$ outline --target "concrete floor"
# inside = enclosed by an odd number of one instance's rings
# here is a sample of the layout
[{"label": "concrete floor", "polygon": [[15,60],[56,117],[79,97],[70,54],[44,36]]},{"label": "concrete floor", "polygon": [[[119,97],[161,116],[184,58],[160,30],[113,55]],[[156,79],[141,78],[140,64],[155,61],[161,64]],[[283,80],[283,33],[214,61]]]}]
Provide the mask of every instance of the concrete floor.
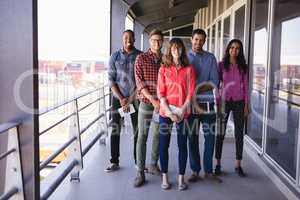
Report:
[{"label": "concrete floor", "polygon": [[[248,175],[246,178],[240,178],[234,171],[234,160],[235,156],[234,143],[228,141],[224,144],[223,157],[223,167],[225,174],[220,178],[224,179],[222,184],[211,182],[206,180],[189,185],[189,189],[185,191],[178,191],[176,179],[177,171],[177,143],[175,135],[172,134],[170,152],[169,171],[170,181],[173,185],[172,190],[164,191],[160,188],[161,178],[157,176],[147,175],[146,178],[148,181],[146,185],[138,189],[133,187],[133,182],[136,172],[132,156],[132,138],[130,134],[123,134],[121,138],[121,152],[120,163],[121,169],[113,173],[106,173],[104,170],[108,164],[110,153],[109,145],[105,146],[101,146],[97,144],[93,147],[84,159],[84,168],[81,174],[81,183],[70,183],[68,177],[62,184],[53,194],[49,199],[58,200],[146,200],[165,200],[169,199],[176,200],[181,200],[185,199],[192,200],[206,199],[213,200],[263,200],[270,199],[283,200],[287,198],[285,197],[252,159],[245,153],[243,162],[244,170]],[[188,163],[186,174],[189,175],[191,171]],[[150,144],[147,152],[148,160],[150,159]],[[147,142],[151,144],[151,136]],[[201,138],[201,146],[204,140]],[[204,172],[201,172],[202,177]]]}]

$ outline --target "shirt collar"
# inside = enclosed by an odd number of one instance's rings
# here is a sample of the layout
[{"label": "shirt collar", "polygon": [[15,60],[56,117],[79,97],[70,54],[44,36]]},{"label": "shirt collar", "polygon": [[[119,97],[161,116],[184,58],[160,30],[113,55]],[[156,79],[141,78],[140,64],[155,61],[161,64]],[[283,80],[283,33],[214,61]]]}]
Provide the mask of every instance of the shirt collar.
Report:
[{"label": "shirt collar", "polygon": [[189,51],[189,53],[195,56],[198,55],[204,55],[205,51],[203,50],[199,53],[194,52],[191,48]]},{"label": "shirt collar", "polygon": [[[134,46],[132,50],[128,55],[136,53],[136,51],[137,51],[135,47]],[[122,53],[123,54],[127,54],[123,47],[120,49],[121,54]]]},{"label": "shirt collar", "polygon": [[154,51],[153,53],[150,48],[149,48],[147,52],[151,55],[158,59],[161,59],[162,58],[162,54],[161,52],[159,56],[158,57],[156,53],[155,55]]}]

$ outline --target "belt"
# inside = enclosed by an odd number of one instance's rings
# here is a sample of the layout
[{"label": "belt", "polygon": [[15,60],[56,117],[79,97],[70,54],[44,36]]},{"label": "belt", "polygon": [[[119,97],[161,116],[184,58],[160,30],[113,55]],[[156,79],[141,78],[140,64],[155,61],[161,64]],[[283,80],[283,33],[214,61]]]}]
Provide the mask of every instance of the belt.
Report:
[{"label": "belt", "polygon": [[[193,114],[214,114],[215,112],[215,103],[211,102],[197,102],[197,103],[195,106],[193,103],[192,110]],[[203,112],[199,112],[199,107],[202,111]]]}]

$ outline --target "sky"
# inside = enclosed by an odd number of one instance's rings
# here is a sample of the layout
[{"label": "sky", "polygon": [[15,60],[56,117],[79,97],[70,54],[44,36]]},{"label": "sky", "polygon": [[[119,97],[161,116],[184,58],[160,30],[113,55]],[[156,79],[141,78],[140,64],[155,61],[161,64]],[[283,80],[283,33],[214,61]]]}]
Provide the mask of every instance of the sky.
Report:
[{"label": "sky", "polygon": [[[300,39],[299,35],[300,31],[300,17],[299,17],[283,22],[282,25],[281,40],[276,42],[273,38],[273,43],[277,42],[281,42],[281,65],[300,65]],[[259,30],[255,32],[254,51],[254,63],[261,64],[266,63],[267,51],[267,31],[265,28]]]},{"label": "sky", "polygon": [[109,56],[110,10],[110,0],[38,0],[38,25],[39,59],[56,60],[98,60],[105,59]]}]

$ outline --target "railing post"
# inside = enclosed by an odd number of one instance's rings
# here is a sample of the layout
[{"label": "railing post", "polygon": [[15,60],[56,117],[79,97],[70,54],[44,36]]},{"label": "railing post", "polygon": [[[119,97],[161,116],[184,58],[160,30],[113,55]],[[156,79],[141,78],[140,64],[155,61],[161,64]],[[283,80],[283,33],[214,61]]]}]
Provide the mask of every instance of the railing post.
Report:
[{"label": "railing post", "polygon": [[15,127],[8,130],[8,143],[7,148],[8,150],[15,149],[15,151],[6,158],[6,170],[5,187],[5,191],[4,193],[8,192],[11,188],[15,187],[18,189],[18,193],[11,197],[11,200],[24,200],[23,178],[21,163],[20,151],[19,140],[18,130],[17,127]]},{"label": "railing post", "polygon": [[[101,137],[99,141],[100,145],[102,145],[100,144],[106,145],[107,140],[108,136],[108,127],[107,118],[106,105],[105,101],[106,103],[105,97],[106,99],[105,92],[105,86],[102,87],[103,103],[103,107],[104,117],[103,117],[99,120],[101,124],[103,124],[104,133],[104,137]],[[98,109],[101,109],[101,104],[100,106],[101,102],[100,104],[101,101],[99,101],[99,104],[100,108]]]},{"label": "railing post", "polygon": [[69,150],[71,159],[72,158],[73,158],[78,161],[79,165],[75,166],[71,173],[70,172],[71,178],[70,180],[72,181],[74,180],[79,182],[80,180],[80,176],[79,178],[80,171],[83,167],[83,161],[82,150],[80,132],[79,116],[78,109],[78,103],[77,99],[75,99],[72,106],[72,111],[74,114],[72,118],[71,117],[70,131],[69,133],[70,137],[76,137],[76,140],[71,144]]}]

